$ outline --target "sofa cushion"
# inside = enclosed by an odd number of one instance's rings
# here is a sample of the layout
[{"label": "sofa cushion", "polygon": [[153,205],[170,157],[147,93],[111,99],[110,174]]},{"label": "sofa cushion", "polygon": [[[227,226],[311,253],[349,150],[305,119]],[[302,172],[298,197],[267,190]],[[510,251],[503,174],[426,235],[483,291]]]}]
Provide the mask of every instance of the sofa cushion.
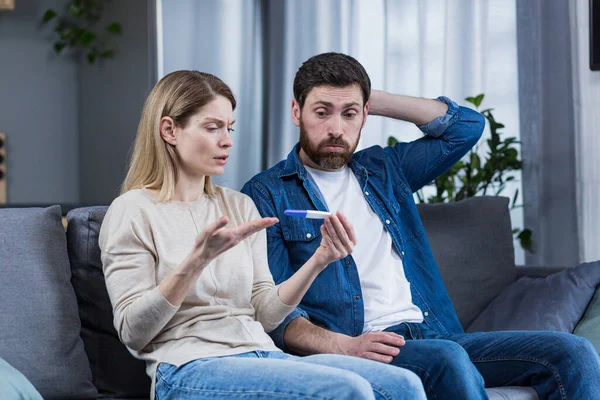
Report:
[{"label": "sofa cushion", "polygon": [[598,287],[583,316],[574,330],[573,333],[587,339],[595,346],[596,350],[600,353],[600,287]]},{"label": "sofa cushion", "polygon": [[0,358],[0,399],[12,399],[35,400],[43,400],[40,394],[35,388],[23,375],[4,360]]},{"label": "sofa cushion", "polygon": [[112,306],[107,292],[103,273],[98,242],[98,235],[107,207],[99,206],[74,209],[67,214],[67,225],[68,249],[72,272],[72,282],[77,298],[82,326],[82,336],[92,369],[93,381],[101,396],[110,397],[147,397],[150,393],[150,380],[145,371],[145,363],[133,357],[119,339],[113,324]]},{"label": "sofa cushion", "polygon": [[441,275],[462,326],[466,329],[471,323],[499,293],[516,279],[516,270],[514,262],[514,251],[508,198],[500,197],[481,196],[469,198],[458,202],[417,205],[425,230]]},{"label": "sofa cushion", "polygon": [[0,208],[0,356],[18,370],[32,383],[45,399],[77,399],[96,398],[97,392],[92,383],[91,373],[80,335],[81,327],[77,310],[77,302],[70,280],[71,276],[64,228],[61,222],[61,210],[59,205],[47,208]]},{"label": "sofa cushion", "polygon": [[523,277],[504,290],[469,327],[469,332],[508,330],[551,330],[572,333],[576,325],[582,317],[600,282],[600,262],[582,264],[574,268],[569,268],[543,278],[537,278]]}]

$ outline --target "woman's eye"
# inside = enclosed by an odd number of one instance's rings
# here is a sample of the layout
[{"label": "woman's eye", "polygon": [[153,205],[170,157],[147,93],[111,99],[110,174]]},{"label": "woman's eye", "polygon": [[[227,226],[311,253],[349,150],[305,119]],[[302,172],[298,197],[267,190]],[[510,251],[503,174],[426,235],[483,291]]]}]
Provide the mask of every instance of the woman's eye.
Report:
[{"label": "woman's eye", "polygon": [[228,128],[228,132],[231,133],[235,131],[233,128]]},{"label": "woman's eye", "polygon": [[208,132],[213,133],[218,132],[219,129],[216,127],[208,127],[207,130]]}]

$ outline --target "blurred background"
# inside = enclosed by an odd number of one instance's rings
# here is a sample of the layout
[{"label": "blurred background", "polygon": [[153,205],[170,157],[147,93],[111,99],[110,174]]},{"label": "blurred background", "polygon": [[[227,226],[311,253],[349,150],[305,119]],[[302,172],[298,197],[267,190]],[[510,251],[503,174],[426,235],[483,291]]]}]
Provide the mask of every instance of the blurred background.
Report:
[{"label": "blurred background", "polygon": [[[394,93],[431,98],[444,94],[462,105],[476,107],[464,99],[485,94],[479,110],[492,108],[495,120],[502,123],[502,138],[516,137],[521,164],[500,194],[515,200],[511,215],[514,229],[531,229],[535,252],[525,252],[517,241],[514,246],[517,265],[571,265],[600,258],[600,210],[595,204],[600,192],[600,169],[595,156],[600,149],[600,72],[590,70],[590,48],[600,43],[590,43],[590,0],[97,0],[1,0],[0,8],[0,132],[5,134],[3,170],[7,206],[59,204],[65,206],[109,204],[118,194],[144,101],[152,86],[164,75],[179,69],[195,69],[215,74],[231,86],[238,100],[234,144],[226,171],[216,182],[238,190],[250,177],[285,158],[299,137],[291,119],[292,81],[300,64],[313,55],[328,51],[344,52],[357,58],[368,71],[374,87]],[[360,148],[387,144],[390,135],[401,141],[411,141],[422,135],[412,124],[370,116],[362,136]],[[62,17],[78,19],[91,3],[100,3],[94,16],[98,38],[84,35],[79,49],[69,43],[74,34],[59,24]],[[100,32],[110,34],[110,47],[90,58],[89,43],[100,42]],[[488,125],[477,152],[481,160],[486,159],[490,129]],[[425,200],[436,192],[430,186],[421,194]]]}]

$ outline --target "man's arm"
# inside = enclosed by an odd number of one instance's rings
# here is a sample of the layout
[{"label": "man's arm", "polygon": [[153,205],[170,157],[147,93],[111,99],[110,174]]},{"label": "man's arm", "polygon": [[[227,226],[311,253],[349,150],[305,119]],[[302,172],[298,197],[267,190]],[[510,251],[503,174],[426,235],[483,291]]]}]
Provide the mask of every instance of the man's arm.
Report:
[{"label": "man's arm", "polygon": [[427,136],[409,143],[399,142],[393,147],[385,148],[386,157],[392,161],[394,167],[402,171],[413,192],[418,190],[448,170],[466,154],[479,140],[485,126],[485,118],[478,112],[469,108],[459,106],[448,98],[442,97],[434,100],[395,95],[379,91],[373,90],[369,102],[369,113],[415,123]]},{"label": "man's arm", "polygon": [[387,117],[405,121],[413,123],[418,126],[426,124],[437,118],[442,117],[446,114],[448,107],[445,103],[430,99],[418,98],[392,94],[377,90],[372,90],[369,102],[369,114]]},{"label": "man's arm", "polygon": [[296,318],[287,325],[284,335],[284,340],[288,349],[299,355],[307,355],[324,353],[348,355],[369,359],[386,363],[391,363],[394,357],[400,353],[399,347],[403,346],[405,342],[402,336],[389,332],[382,332],[368,333],[355,337],[329,331],[313,324],[305,318]]}]

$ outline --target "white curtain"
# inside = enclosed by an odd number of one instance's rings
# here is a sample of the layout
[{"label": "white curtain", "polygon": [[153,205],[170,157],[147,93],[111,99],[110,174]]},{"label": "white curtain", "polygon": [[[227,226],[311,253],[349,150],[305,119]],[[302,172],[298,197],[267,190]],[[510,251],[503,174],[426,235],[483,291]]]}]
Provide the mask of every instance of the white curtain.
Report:
[{"label": "white curtain", "polygon": [[570,3],[570,15],[573,70],[576,147],[577,180],[576,185],[578,200],[577,208],[580,246],[580,262],[589,262],[600,259],[600,223],[600,208],[597,203],[600,196],[600,162],[597,155],[600,150],[600,97],[600,73],[589,69],[589,0],[577,0]]}]

